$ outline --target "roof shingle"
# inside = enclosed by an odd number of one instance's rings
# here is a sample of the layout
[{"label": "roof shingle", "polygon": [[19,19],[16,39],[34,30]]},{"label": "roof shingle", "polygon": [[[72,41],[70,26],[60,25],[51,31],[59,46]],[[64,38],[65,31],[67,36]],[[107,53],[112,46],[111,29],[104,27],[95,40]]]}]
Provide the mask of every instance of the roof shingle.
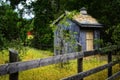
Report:
[{"label": "roof shingle", "polygon": [[97,20],[91,16],[87,14],[88,15],[80,14],[82,13],[78,14],[74,16],[73,15],[73,20],[74,20],[80,23],[81,24],[99,24]]}]

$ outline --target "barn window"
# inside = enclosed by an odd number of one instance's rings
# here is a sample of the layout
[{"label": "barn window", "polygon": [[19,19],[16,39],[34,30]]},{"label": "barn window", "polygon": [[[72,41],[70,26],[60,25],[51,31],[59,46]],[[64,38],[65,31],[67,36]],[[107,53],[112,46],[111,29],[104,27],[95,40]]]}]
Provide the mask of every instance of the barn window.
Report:
[{"label": "barn window", "polygon": [[93,50],[93,31],[92,30],[88,30],[87,32],[86,30],[86,50],[88,51]]}]

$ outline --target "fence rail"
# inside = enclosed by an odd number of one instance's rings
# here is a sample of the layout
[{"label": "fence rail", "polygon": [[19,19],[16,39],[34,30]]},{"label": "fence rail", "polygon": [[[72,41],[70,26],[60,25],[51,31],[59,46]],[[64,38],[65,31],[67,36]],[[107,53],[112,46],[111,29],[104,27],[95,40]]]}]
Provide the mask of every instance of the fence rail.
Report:
[{"label": "fence rail", "polygon": [[54,56],[52,57],[41,59],[32,60],[28,61],[21,62],[17,62],[5,64],[0,66],[0,75],[10,74],[13,73],[26,70],[39,67],[45,66],[58,63],[62,62],[66,62],[66,61],[75,59],[80,58],[81,58],[94,55],[97,54],[97,51],[88,51],[84,52],[78,52],[66,54]]},{"label": "fence rail", "polygon": [[117,77],[120,76],[120,71],[116,73],[107,79],[105,80],[113,80]]},{"label": "fence rail", "polygon": [[106,64],[102,66],[100,66],[96,68],[83,72],[81,72],[75,75],[65,78],[61,79],[64,80],[79,80],[90,75],[98,72],[105,69],[115,65],[119,63],[120,63],[120,61],[115,61],[113,62],[108,63],[110,64]]}]

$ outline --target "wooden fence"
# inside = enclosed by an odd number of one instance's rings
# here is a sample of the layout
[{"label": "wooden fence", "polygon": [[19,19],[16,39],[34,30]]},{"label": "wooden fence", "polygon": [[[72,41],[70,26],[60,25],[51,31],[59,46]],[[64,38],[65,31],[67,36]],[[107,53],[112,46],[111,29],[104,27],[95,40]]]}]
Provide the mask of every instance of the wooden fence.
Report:
[{"label": "wooden fence", "polygon": [[[65,62],[69,60],[77,59],[78,63],[77,61],[78,67],[77,66],[78,74],[76,74],[72,76],[66,78],[60,79],[63,80],[83,80],[83,78],[90,75],[105,69],[108,68],[108,79],[106,80],[112,80],[116,78],[120,75],[120,71],[117,73],[113,75],[112,74],[112,66],[113,66],[120,63],[120,61],[112,61],[112,54],[113,50],[115,52],[114,48],[111,48],[112,51],[109,51],[109,49],[107,50],[108,49],[104,49],[108,51],[104,52],[101,52],[105,50],[103,49],[90,51],[78,52],[71,53],[67,54],[59,55],[47,58],[41,59],[32,60],[28,61],[20,62],[16,62],[14,61],[18,61],[18,52],[15,52],[17,51],[11,49],[9,50],[10,56],[10,63],[5,64],[1,65],[0,66],[0,77],[1,75],[10,74],[9,80],[18,80],[18,76],[19,74],[18,72],[31,69],[35,68],[49,65],[58,63]],[[83,72],[82,73],[83,69],[83,64],[82,62],[84,61],[82,61],[84,57],[86,57],[94,55],[100,54],[102,53],[108,53],[108,64],[106,64],[102,66],[100,66],[96,68]]]}]

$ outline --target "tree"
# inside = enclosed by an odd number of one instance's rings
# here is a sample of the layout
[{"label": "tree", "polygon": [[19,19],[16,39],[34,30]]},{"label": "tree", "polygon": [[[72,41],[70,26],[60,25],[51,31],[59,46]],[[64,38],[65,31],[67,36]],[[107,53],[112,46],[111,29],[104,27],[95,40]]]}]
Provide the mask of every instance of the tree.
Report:
[{"label": "tree", "polygon": [[[26,43],[27,36],[27,32],[32,30],[33,29],[33,25],[31,24],[33,24],[32,20],[26,20],[18,17],[18,14],[15,12],[14,11],[11,6],[6,4],[2,4],[0,7],[0,44],[1,42],[0,49],[16,46],[15,45],[22,45]],[[14,43],[14,46],[13,44]]]},{"label": "tree", "polygon": [[6,40],[7,42],[10,41],[8,42],[12,41],[12,40],[17,38],[19,34],[18,33],[19,29],[18,31],[18,27],[14,27],[17,25],[16,21],[18,21],[17,13],[15,13],[9,5],[3,4],[5,5],[0,6],[0,37],[1,35],[0,39],[0,43],[4,43],[1,45],[2,47],[6,44]]},{"label": "tree", "polygon": [[49,45],[47,46],[52,45],[53,45],[53,35],[52,30],[49,26],[50,22],[54,19],[54,16],[52,15],[54,15],[51,3],[51,0],[46,1],[44,0],[40,0],[36,1],[33,5],[34,11],[35,12],[34,25],[35,26],[33,30],[34,32],[34,36],[35,36],[33,41],[33,45],[34,47],[44,49],[45,47],[45,46]]},{"label": "tree", "polygon": [[16,6],[21,2],[26,2],[26,0],[8,0],[6,1],[10,1],[12,8],[15,9],[16,7],[14,6]]},{"label": "tree", "polygon": [[120,45],[120,24],[116,25],[118,26],[114,26],[114,31],[112,33],[112,38],[115,44]]}]

